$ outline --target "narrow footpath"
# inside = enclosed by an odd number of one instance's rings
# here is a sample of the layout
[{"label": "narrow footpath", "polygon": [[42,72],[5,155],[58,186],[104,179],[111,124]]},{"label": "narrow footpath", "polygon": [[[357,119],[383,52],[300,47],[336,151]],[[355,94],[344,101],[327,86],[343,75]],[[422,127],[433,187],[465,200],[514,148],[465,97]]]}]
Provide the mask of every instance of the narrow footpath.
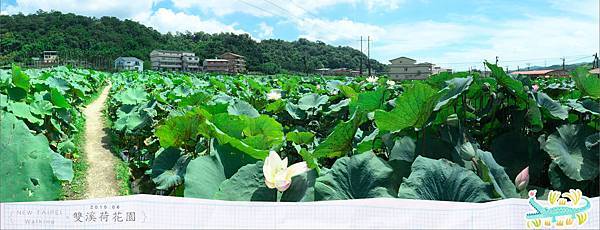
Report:
[{"label": "narrow footpath", "polygon": [[83,112],[86,118],[85,139],[85,145],[84,150],[86,155],[86,159],[89,167],[86,176],[87,186],[85,198],[96,198],[114,196],[118,196],[118,184],[116,180],[115,170],[114,166],[117,159],[111,152],[109,148],[110,139],[108,135],[102,115],[110,88],[110,84],[104,88],[104,89],[97,99],[86,107]]}]

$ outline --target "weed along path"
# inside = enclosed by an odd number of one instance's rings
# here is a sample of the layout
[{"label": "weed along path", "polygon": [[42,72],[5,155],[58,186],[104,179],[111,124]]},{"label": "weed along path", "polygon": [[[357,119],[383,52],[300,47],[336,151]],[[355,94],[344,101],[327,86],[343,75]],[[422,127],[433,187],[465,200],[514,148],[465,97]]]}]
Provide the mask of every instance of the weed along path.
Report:
[{"label": "weed along path", "polygon": [[84,149],[89,167],[86,176],[87,186],[85,198],[94,198],[114,196],[118,196],[118,185],[116,181],[115,169],[114,166],[117,159],[111,152],[109,148],[109,143],[110,139],[106,131],[104,121],[102,114],[108,95],[110,88],[110,84],[104,88],[104,89],[98,98],[84,109],[84,114],[86,118],[85,141]]}]

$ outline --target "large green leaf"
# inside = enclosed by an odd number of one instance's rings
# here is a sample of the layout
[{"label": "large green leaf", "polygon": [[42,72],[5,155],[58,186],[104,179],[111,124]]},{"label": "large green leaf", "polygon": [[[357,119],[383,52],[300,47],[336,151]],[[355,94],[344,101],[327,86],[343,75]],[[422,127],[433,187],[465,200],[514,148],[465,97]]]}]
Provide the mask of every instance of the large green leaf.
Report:
[{"label": "large green leaf", "polygon": [[191,160],[187,166],[185,177],[185,184],[184,197],[190,197],[208,199],[212,199],[218,190],[221,183],[226,180],[223,167],[217,153],[213,155],[200,156],[193,160]]},{"label": "large green leaf", "polygon": [[229,114],[234,115],[245,115],[250,117],[255,118],[260,116],[259,112],[247,102],[241,100],[237,100],[236,102],[228,106],[227,110]]},{"label": "large green leaf", "polygon": [[476,174],[470,171],[444,159],[436,160],[418,156],[413,163],[411,175],[401,184],[398,194],[399,198],[431,200],[471,202],[483,202],[492,200],[490,186],[482,181]]},{"label": "large green leaf", "polygon": [[587,95],[592,97],[596,99],[600,98],[600,78],[593,74],[590,74],[587,69],[583,68],[584,67],[579,67],[574,73],[574,78],[577,88],[581,91],[583,95]]},{"label": "large green leaf", "polygon": [[154,183],[157,185],[157,189],[166,190],[175,187],[183,182],[183,176],[185,173],[185,167],[188,161],[187,157],[181,154],[181,150],[174,148],[161,148],[155,155],[152,167],[152,172],[151,176]]},{"label": "large green leaf", "polygon": [[552,188],[556,189],[560,191],[566,191],[570,189],[585,189],[588,185],[590,181],[577,181],[570,178],[564,174],[564,173],[556,163],[550,163],[548,171],[548,175]]},{"label": "large green leaf", "polygon": [[375,111],[375,122],[380,130],[383,130],[395,132],[409,127],[422,128],[426,123],[433,110],[438,98],[437,90],[434,89],[428,85],[416,82],[414,85],[407,87],[406,91],[396,99],[396,106],[392,111],[388,112],[380,110]]},{"label": "large green leaf", "polygon": [[156,130],[155,135],[159,138],[161,146],[166,148],[169,147],[188,147],[195,146],[197,136],[203,133],[201,128],[205,123],[208,113],[202,109],[195,109],[182,116],[177,116],[167,119],[163,125],[159,126]]},{"label": "large green leaf", "polygon": [[53,105],[49,101],[43,100],[35,100],[30,106],[30,111],[35,114],[43,116],[50,115],[52,114]]},{"label": "large green leaf", "polygon": [[318,158],[324,157],[328,157],[330,158],[342,156],[352,151],[352,141],[357,130],[359,125],[360,120],[360,116],[355,114],[349,121],[339,123],[334,129],[330,135],[321,143],[315,148],[315,150],[312,155]]},{"label": "large green leaf", "polygon": [[441,91],[446,93],[440,98],[436,105],[434,109],[436,111],[440,110],[442,107],[454,100],[464,92],[469,89],[469,87],[473,81],[473,77],[469,76],[465,78],[454,78],[446,81],[447,86]]},{"label": "large green leaf", "polygon": [[15,86],[25,90],[25,92],[29,91],[30,84],[30,80],[29,76],[22,71],[20,67],[14,64],[12,66],[12,82]]},{"label": "large green leaf", "polygon": [[528,97],[526,92],[524,91],[524,87],[522,82],[512,78],[505,73],[504,70],[496,65],[492,64],[486,62],[487,67],[491,70],[491,74],[497,81],[500,85],[504,87],[517,98],[524,102],[528,101]]},{"label": "large green leaf", "polygon": [[133,88],[129,88],[122,92],[114,96],[115,98],[123,104],[128,105],[134,105],[139,104],[145,101],[148,94],[145,92],[144,88],[139,87],[135,87]]},{"label": "large green leaf", "polygon": [[[235,201],[277,201],[277,190],[268,188],[265,183],[263,172],[263,161],[258,161],[257,163],[244,166],[239,169],[239,171],[230,178],[222,182],[214,197],[215,199]],[[312,192],[310,179],[312,177],[306,173],[293,177],[291,185],[281,196],[281,201],[310,201],[310,192]]]},{"label": "large green leaf", "polygon": [[598,152],[600,150],[597,146],[591,149],[588,149],[585,144],[587,137],[594,133],[594,131],[583,125],[568,124],[557,128],[557,132],[550,135],[543,146],[544,149],[553,160],[569,178],[578,181],[589,180],[595,178],[599,173]]},{"label": "large green leaf", "polygon": [[477,150],[478,159],[482,160],[478,163],[481,165],[477,167],[485,167],[487,170],[487,176],[492,184],[496,192],[503,198],[519,198],[516,188],[511,179],[506,173],[503,167],[496,162],[493,156],[490,152],[479,150]]},{"label": "large green leaf", "polygon": [[43,120],[40,119],[32,115],[30,111],[30,106],[25,103],[21,102],[14,102],[8,104],[8,110],[13,113],[17,117],[25,119],[31,123],[41,125],[43,124]]},{"label": "large green leaf", "polygon": [[272,118],[266,115],[260,115],[259,117],[253,118],[244,118],[246,125],[243,130],[243,136],[245,137],[242,141],[253,147],[257,149],[261,149],[265,150],[272,149],[277,149],[283,143],[283,139],[284,135],[282,125]]},{"label": "large green leaf", "polygon": [[392,168],[384,161],[372,153],[368,152],[350,157],[343,157],[338,159],[327,173],[317,178],[315,185],[315,200],[339,200],[384,197],[394,197],[391,186],[392,172]]},{"label": "large green leaf", "polygon": [[553,116],[562,120],[568,118],[568,111],[566,107],[561,105],[559,102],[555,101],[546,94],[540,91],[538,92],[537,93],[537,101],[538,105],[545,109]]},{"label": "large green leaf", "polygon": [[321,105],[322,105],[326,104],[329,98],[327,95],[319,95],[314,93],[310,93],[305,95],[299,99],[298,104],[298,108],[302,110],[317,109]]},{"label": "large green leaf", "polygon": [[314,134],[310,132],[290,132],[286,134],[286,140],[289,141],[290,141],[296,144],[311,144],[314,140]]},{"label": "large green leaf", "polygon": [[[58,199],[61,187],[60,183],[55,176],[51,163],[55,153],[50,149],[47,139],[42,135],[34,136],[27,127],[25,123],[19,120],[12,114],[0,111],[0,178],[0,202],[7,202],[49,200],[53,200]],[[61,170],[57,175],[65,176]]]},{"label": "large green leaf", "polygon": [[395,160],[399,160],[407,162],[411,162],[415,159],[416,151],[415,153],[416,147],[415,142],[416,141],[411,138],[406,136],[398,138],[394,141],[394,144],[390,152],[389,160],[391,161]]},{"label": "large green leaf", "polygon": [[599,115],[600,113],[600,103],[591,99],[588,98],[581,101],[582,102],[577,102],[577,100],[573,99],[569,99],[567,103],[572,109],[578,112],[583,113],[589,113],[595,115]]},{"label": "large green leaf", "polygon": [[65,97],[56,89],[52,89],[51,92],[51,100],[54,105],[60,108],[64,108],[68,109],[72,107],[71,106]]}]

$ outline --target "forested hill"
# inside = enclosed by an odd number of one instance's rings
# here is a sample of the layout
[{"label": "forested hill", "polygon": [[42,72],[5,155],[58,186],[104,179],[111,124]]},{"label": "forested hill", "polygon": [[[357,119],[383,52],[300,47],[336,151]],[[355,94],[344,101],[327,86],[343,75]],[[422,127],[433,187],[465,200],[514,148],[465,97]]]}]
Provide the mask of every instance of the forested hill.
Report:
[{"label": "forested hill", "polygon": [[[349,47],[333,46],[318,41],[312,42],[305,39],[300,39],[296,41],[270,40],[254,41],[248,34],[238,35],[229,33],[209,34],[201,32],[193,33],[162,34],[151,28],[130,20],[120,20],[114,17],[95,18],[58,12],[46,12],[40,11],[35,14],[25,15],[0,16],[0,65],[12,62],[25,62],[32,57],[40,57],[43,50],[58,50],[62,55],[81,60],[112,60],[120,56],[133,56],[148,61],[150,52],[154,49],[167,49],[193,51],[201,58],[212,58],[225,52],[229,51],[246,56],[249,69],[255,71],[274,72],[278,70],[300,72],[326,67],[331,68],[359,68],[361,56],[366,60],[365,56],[359,51]],[[374,70],[382,71],[385,66],[375,60],[371,60]]]}]

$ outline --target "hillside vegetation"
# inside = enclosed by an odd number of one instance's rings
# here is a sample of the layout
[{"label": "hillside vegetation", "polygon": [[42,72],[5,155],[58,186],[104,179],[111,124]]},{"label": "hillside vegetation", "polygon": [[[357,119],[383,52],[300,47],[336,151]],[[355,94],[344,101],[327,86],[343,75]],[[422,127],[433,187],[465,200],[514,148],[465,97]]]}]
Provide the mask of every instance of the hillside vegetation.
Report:
[{"label": "hillside vegetation", "polygon": [[[255,41],[247,34],[235,34],[229,33],[209,34],[202,32],[190,33],[162,34],[154,29],[130,20],[123,20],[113,17],[92,18],[69,13],[39,11],[30,15],[0,15],[0,66],[13,62],[27,62],[32,57],[40,57],[43,50],[57,50],[65,57],[92,62],[99,60],[112,60],[120,56],[133,56],[148,61],[150,52],[154,49],[167,49],[192,51],[202,58],[212,58],[225,52],[233,52],[246,56],[249,70],[254,71],[261,71],[269,73],[290,71],[295,72],[305,72],[324,67],[333,68],[346,68],[359,69],[361,56],[366,63],[366,56],[359,51],[350,47],[332,46],[319,41],[313,42],[302,38],[296,41],[270,40]],[[371,60],[374,71],[383,71],[384,65],[374,60]]]}]

